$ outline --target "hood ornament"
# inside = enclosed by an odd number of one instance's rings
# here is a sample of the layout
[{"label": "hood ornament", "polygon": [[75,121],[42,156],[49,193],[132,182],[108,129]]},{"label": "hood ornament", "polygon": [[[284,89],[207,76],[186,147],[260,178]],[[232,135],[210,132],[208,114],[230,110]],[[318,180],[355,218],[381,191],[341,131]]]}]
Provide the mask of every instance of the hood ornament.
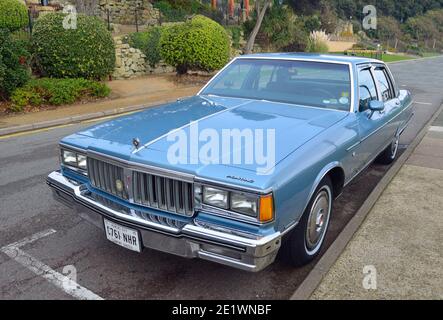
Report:
[{"label": "hood ornament", "polygon": [[132,143],[136,149],[138,149],[140,145],[140,139],[138,138],[133,138]]}]

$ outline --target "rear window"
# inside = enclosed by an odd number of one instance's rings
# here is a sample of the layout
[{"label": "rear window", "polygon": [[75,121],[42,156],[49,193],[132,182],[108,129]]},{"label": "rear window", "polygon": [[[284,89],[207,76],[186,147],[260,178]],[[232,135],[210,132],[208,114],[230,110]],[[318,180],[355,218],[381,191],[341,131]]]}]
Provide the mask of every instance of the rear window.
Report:
[{"label": "rear window", "polygon": [[351,100],[351,86],[349,66],[344,64],[302,61],[259,59],[237,59],[209,83],[202,93],[224,96],[266,100],[338,110],[349,111]]}]

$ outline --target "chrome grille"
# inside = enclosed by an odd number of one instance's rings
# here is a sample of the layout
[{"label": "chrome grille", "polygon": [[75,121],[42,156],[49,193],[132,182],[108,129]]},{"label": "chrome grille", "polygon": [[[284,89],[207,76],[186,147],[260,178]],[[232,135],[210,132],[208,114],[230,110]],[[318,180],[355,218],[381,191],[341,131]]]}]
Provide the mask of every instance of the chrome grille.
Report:
[{"label": "chrome grille", "polygon": [[141,205],[160,209],[175,213],[187,215],[189,216],[193,214],[193,187],[192,183],[177,180],[158,176],[142,172],[133,171],[133,188],[134,202]]},{"label": "chrome grille", "polygon": [[[126,200],[130,200],[134,203],[145,207],[154,208],[182,215],[192,216],[194,211],[194,192],[192,183],[143,172],[127,170],[120,166],[90,157],[87,158],[88,174],[92,186],[105,192]],[[124,186],[122,190],[117,190],[116,181],[120,180],[124,185],[128,178],[132,178],[132,184],[129,186]]]},{"label": "chrome grille", "polygon": [[[94,187],[118,197],[127,200],[128,198],[128,194],[127,190],[124,186],[125,181],[124,168],[102,161],[89,157],[88,157],[87,161],[88,173],[91,183]],[[119,179],[123,185],[122,189],[118,191],[116,184]]]}]

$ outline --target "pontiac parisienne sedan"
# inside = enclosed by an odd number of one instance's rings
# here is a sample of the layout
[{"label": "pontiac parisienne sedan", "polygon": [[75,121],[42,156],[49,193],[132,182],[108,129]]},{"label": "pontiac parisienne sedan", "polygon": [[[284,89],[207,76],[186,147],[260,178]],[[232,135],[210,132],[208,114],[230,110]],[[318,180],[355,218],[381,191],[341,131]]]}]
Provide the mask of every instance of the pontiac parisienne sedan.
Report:
[{"label": "pontiac parisienne sedan", "polygon": [[[71,207],[82,217],[100,228],[108,240],[133,251],[141,252],[145,247],[189,258],[200,258],[249,271],[259,271],[271,264],[279,251],[294,266],[305,265],[319,254],[332,214],[332,205],[345,186],[374,160],[385,165],[391,163],[397,155],[399,138],[413,115],[411,95],[407,90],[399,90],[388,67],[382,61],[345,56],[295,54],[256,54],[235,58],[203,87],[197,95],[104,122],[64,138],[60,143],[61,169],[48,174],[47,182],[57,199]],[[230,141],[212,144],[211,155],[205,159],[199,159],[208,137],[222,137],[227,132],[241,134]],[[266,162],[253,159],[256,155],[266,155]],[[186,139],[179,145],[179,137]],[[209,134],[194,136],[204,131]]]}]

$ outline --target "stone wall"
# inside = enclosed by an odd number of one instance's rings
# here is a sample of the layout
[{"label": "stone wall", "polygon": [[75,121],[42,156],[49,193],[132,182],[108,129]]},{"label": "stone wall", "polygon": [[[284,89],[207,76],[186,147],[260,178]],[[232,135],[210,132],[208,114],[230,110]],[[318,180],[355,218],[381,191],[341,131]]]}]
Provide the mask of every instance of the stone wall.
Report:
[{"label": "stone wall", "polygon": [[112,76],[115,79],[126,79],[152,74],[157,74],[174,72],[175,70],[173,67],[161,62],[154,68],[150,67],[146,60],[146,56],[138,49],[133,48],[128,44],[122,41],[121,37],[114,38],[116,50],[116,67]]},{"label": "stone wall", "polygon": [[137,21],[139,25],[154,25],[158,24],[159,16],[159,10],[154,8],[153,7],[149,0],[99,0],[99,8],[102,14],[103,18],[107,19],[107,13],[109,9],[110,19],[112,23],[117,24],[136,24],[136,19],[135,13],[137,9]]}]

